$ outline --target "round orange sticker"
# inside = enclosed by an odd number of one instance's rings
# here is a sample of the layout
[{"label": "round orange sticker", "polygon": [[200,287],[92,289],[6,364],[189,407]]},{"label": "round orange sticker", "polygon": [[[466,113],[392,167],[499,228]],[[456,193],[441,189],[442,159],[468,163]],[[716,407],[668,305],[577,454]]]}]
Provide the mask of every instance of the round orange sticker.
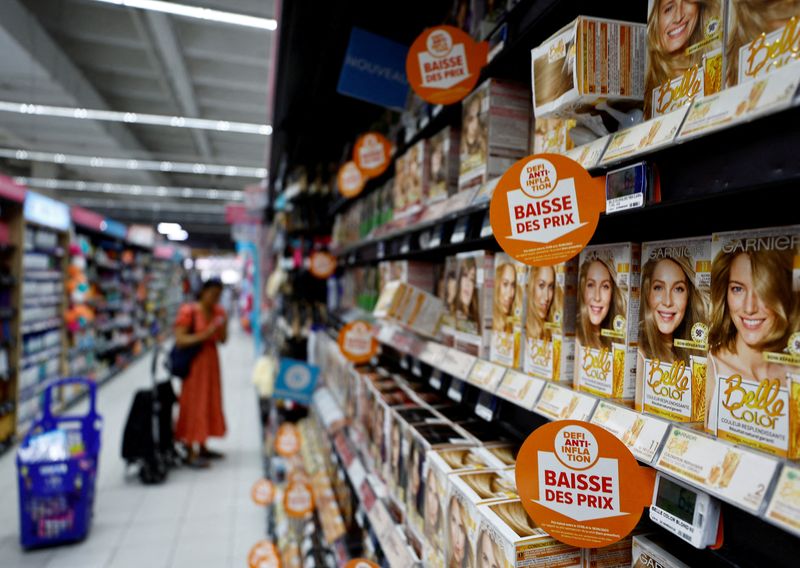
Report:
[{"label": "round orange sticker", "polygon": [[581,548],[597,548],[612,544],[626,537],[637,525],[644,507],[650,507],[656,471],[639,465],[630,450],[612,434],[599,426],[579,421],[568,420],[548,423],[535,430],[522,445],[516,462],[516,481],[522,504],[537,526],[559,541]]},{"label": "round orange sticker", "polygon": [[349,360],[357,364],[365,363],[371,360],[377,352],[378,348],[378,343],[373,334],[371,325],[365,321],[358,320],[349,323],[342,327],[338,336],[338,344],[343,355]]},{"label": "round orange sticker", "polygon": [[286,422],[279,427],[276,435],[275,446],[276,452],[282,457],[287,458],[296,455],[300,450],[301,440],[299,431],[293,423]]},{"label": "round orange sticker", "polygon": [[251,549],[248,555],[248,566],[251,568],[281,568],[281,561],[276,547],[271,541],[263,540],[256,543]]},{"label": "round orange sticker", "polygon": [[283,504],[287,515],[294,518],[302,518],[313,511],[314,501],[310,484],[298,482],[290,482],[285,490]]},{"label": "round orange sticker", "polygon": [[390,163],[392,147],[390,142],[381,134],[376,132],[370,132],[360,136],[356,142],[353,151],[353,160],[358,169],[368,178],[373,178],[379,176],[386,171]]},{"label": "round orange sticker", "polygon": [[406,61],[406,72],[409,83],[416,94],[429,103],[446,105],[460,101],[470,93],[478,81],[481,69],[487,63],[488,47],[487,42],[476,42],[465,32],[453,26],[439,26],[427,29],[414,41],[409,50]]},{"label": "round orange sticker", "polygon": [[357,165],[352,161],[348,161],[341,166],[337,175],[337,180],[339,192],[344,198],[353,198],[360,194],[364,187],[366,179],[364,175]]},{"label": "round orange sticker", "polygon": [[309,261],[311,274],[317,278],[322,279],[327,279],[335,272],[337,264],[336,257],[329,253],[324,251],[316,251],[311,254]]},{"label": "round orange sticker", "polygon": [[256,504],[264,506],[270,505],[274,501],[275,495],[275,489],[274,485],[271,481],[262,478],[255,482],[251,490],[251,498]]},{"label": "round orange sticker", "polygon": [[594,235],[600,214],[605,208],[604,182],[602,178],[592,178],[582,166],[570,158],[554,154],[537,154],[519,160],[501,177],[494,191],[490,206],[490,219],[493,232],[502,249],[516,260],[529,265],[548,266],[567,261],[580,253]]},{"label": "round orange sticker", "polygon": [[349,561],[344,565],[344,568],[380,568],[377,564],[367,559],[363,558],[357,558]]}]

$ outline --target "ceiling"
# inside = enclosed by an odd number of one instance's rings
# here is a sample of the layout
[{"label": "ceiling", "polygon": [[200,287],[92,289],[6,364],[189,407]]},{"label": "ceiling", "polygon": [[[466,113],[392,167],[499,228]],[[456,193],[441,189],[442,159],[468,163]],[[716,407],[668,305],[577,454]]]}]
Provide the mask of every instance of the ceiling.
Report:
[{"label": "ceiling", "polygon": [[[113,5],[92,0],[1,0],[0,13],[0,101],[198,118],[268,125],[271,102],[268,89],[275,32]],[[259,182],[255,177],[119,169],[0,158],[0,171],[29,178],[129,184],[137,187],[91,186],[92,190],[50,189],[38,182],[28,185],[74,204],[80,204],[124,222],[178,221],[190,232],[190,244],[230,244],[223,214],[227,200],[241,199],[244,186]],[[266,168],[269,136],[253,134],[0,112],[0,148],[76,155],[261,168]],[[179,0],[184,4],[267,18],[275,18],[275,0]],[[217,188],[214,198],[198,198],[197,192],[171,192],[156,188]]]}]

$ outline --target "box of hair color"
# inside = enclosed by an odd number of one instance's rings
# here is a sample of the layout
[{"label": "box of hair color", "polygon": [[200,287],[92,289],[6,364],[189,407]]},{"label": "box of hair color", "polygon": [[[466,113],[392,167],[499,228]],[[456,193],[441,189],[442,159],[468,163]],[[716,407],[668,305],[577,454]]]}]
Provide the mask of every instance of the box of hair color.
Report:
[{"label": "box of hair color", "polygon": [[635,409],[677,422],[703,423],[705,415],[705,384],[707,373],[708,336],[710,319],[711,257],[711,237],[651,242],[642,244],[642,257]]},{"label": "box of hair color", "polygon": [[581,252],[579,260],[575,367],[573,381],[574,388],[601,397],[632,403],[635,396],[636,363],[639,311],[640,245],[632,243],[588,246]]},{"label": "box of hair color", "polygon": [[455,349],[478,357],[489,358],[493,311],[494,261],[494,253],[487,251],[474,251],[457,254],[456,258],[458,279],[454,309],[455,332]]},{"label": "box of hair color", "polygon": [[528,272],[528,266],[512,259],[507,253],[496,253],[494,261],[494,289],[492,307],[492,328],[491,333],[490,356],[491,361],[508,367],[515,368],[519,367],[522,342],[523,320],[524,316],[526,283]]},{"label": "box of hair color", "polygon": [[632,538],[632,564],[628,564],[634,568],[690,568],[690,566],[677,558],[668,549],[669,547],[667,543],[657,535],[637,535]]},{"label": "box of hair color", "polygon": [[553,381],[572,382],[575,362],[575,332],[578,268],[578,258],[549,267],[529,267],[526,285],[522,367],[525,372],[536,377]]},{"label": "box of hair color", "polygon": [[459,172],[460,130],[451,126],[447,126],[435,134],[429,139],[428,158],[429,184],[427,205],[446,199],[457,192]]},{"label": "box of hair color", "polygon": [[800,225],[748,231],[738,231],[714,234],[712,238],[710,351],[706,387],[706,428],[719,438],[734,443],[747,445],[776,456],[792,459],[800,459]]}]

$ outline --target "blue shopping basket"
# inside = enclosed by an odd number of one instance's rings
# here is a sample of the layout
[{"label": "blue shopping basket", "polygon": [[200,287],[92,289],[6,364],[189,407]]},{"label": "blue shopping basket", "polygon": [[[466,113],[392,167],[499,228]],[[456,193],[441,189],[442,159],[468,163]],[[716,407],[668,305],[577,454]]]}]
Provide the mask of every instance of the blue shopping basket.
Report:
[{"label": "blue shopping basket", "polygon": [[[57,461],[41,461],[27,463],[17,453],[17,463],[19,487],[20,522],[21,544],[25,549],[81,540],[87,536],[91,524],[100,446],[102,419],[96,412],[96,384],[87,378],[65,378],[49,383],[43,394],[41,418],[35,422],[22,443],[22,448],[27,448],[34,435],[58,429],[66,430],[69,447],[81,444],[84,450],[80,455]],[[52,394],[56,389],[66,385],[79,385],[87,388],[89,400],[89,412],[82,416],[54,416],[51,410]]]}]

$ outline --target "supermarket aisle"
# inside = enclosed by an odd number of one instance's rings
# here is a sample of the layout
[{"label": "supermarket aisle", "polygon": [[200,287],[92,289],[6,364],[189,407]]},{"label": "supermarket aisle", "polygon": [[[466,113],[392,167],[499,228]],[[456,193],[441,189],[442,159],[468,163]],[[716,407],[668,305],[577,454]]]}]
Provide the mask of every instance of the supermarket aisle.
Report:
[{"label": "supermarket aisle", "polygon": [[232,324],[230,341],[221,350],[228,436],[223,440],[212,440],[210,446],[225,453],[226,458],[204,471],[174,470],[164,485],[145,487],[129,475],[126,480],[124,464],[119,456],[122,431],[134,390],[149,384],[149,357],[142,358],[100,390],[99,409],[104,418],[103,443],[94,523],[88,539],[81,544],[25,553],[19,547],[16,475],[13,451],[0,458],[0,565],[4,568],[75,568],[208,567],[246,566],[247,552],[253,543],[264,536],[265,526],[264,512],[253,504],[249,496],[250,486],[262,474],[258,408],[250,381],[253,359],[252,340]]}]

